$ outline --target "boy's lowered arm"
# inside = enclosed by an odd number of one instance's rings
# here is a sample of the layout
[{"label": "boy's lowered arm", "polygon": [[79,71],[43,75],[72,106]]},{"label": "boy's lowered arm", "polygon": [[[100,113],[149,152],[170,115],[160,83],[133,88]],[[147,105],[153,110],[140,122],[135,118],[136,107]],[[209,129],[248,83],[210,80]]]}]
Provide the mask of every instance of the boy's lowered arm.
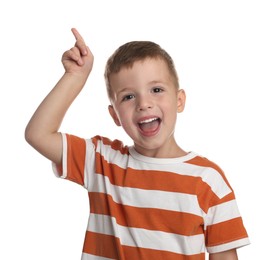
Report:
[{"label": "boy's lowered arm", "polygon": [[65,114],[72,103],[84,86],[92,68],[93,62],[93,56],[90,50],[86,45],[83,39],[76,29],[71,29],[76,39],[76,42],[74,47],[64,53],[62,57],[62,62],[65,69],[65,73],[48,95],[44,99],[35,112],[26,127],[25,132],[25,138],[27,142],[43,155],[55,163],[60,165],[62,157],[62,144],[61,135],[58,131]]},{"label": "boy's lowered arm", "polygon": [[237,252],[236,249],[232,249],[230,250],[218,253],[210,254],[209,256],[209,260],[238,260]]}]

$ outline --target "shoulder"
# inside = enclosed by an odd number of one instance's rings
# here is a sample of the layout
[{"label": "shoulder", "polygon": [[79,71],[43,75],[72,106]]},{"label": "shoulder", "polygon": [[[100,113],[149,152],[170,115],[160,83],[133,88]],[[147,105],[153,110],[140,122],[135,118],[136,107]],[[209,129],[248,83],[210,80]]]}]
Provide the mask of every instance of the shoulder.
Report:
[{"label": "shoulder", "polygon": [[224,173],[220,166],[214,162],[205,157],[196,154],[196,156],[195,156],[189,160],[188,159],[188,163],[193,165],[196,166],[215,170],[217,172],[223,176],[224,176]]},{"label": "shoulder", "polygon": [[199,177],[201,178],[202,182],[207,183],[211,189],[217,196],[221,198],[225,196],[233,191],[231,186],[224,172],[220,166],[216,163],[209,159],[200,155],[196,155],[196,156],[190,159],[187,163],[192,166],[192,167]]}]

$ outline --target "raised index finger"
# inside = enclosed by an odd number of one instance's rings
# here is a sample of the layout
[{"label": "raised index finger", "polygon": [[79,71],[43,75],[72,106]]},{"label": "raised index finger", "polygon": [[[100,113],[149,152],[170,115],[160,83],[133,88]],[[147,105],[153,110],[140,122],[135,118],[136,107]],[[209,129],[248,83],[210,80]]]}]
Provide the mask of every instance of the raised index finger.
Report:
[{"label": "raised index finger", "polygon": [[71,30],[76,40],[80,40],[84,41],[82,36],[80,34],[76,28],[72,28]]},{"label": "raised index finger", "polygon": [[83,55],[86,55],[87,54],[87,50],[85,42],[83,38],[80,34],[76,28],[72,28],[71,30],[76,40],[76,46],[81,50]]}]

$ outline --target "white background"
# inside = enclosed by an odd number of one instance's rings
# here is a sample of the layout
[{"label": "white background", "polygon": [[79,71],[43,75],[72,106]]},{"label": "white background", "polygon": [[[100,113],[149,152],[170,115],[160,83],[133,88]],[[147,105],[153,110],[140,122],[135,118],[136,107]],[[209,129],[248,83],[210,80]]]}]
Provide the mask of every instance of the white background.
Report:
[{"label": "white background", "polygon": [[24,129],[35,109],[61,76],[64,71],[60,61],[62,53],[75,43],[70,28],[77,27],[95,55],[94,68],[85,88],[68,112],[61,128],[62,131],[85,137],[101,134],[113,138],[119,138],[128,144],[132,144],[121,129],[115,126],[107,111],[108,100],[106,96],[103,73],[106,60],[119,45],[131,40],[151,40],[158,43],[171,54],[177,67],[181,85],[187,92],[187,102],[185,112],[179,115],[176,136],[181,146],[186,150],[192,150],[209,158],[221,166],[235,191],[239,207],[252,244],[239,250],[240,260],[277,259],[279,243],[279,163],[280,129],[279,125],[280,49],[280,10],[279,1],[238,1],[164,1],[78,0],[37,1],[27,0],[1,1],[0,8],[0,67],[1,90],[0,95],[1,136],[0,151],[1,155],[0,206],[0,259],[70,259],[80,259],[89,210],[86,191],[77,185],[54,177],[50,162],[30,147],[24,140]]}]

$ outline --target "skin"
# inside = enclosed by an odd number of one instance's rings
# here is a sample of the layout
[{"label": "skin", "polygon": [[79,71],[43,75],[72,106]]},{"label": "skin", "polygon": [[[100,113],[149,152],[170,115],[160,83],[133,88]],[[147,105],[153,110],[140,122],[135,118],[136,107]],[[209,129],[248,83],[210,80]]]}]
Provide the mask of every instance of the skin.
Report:
[{"label": "skin", "polygon": [[210,254],[209,256],[209,260],[238,260],[238,258],[237,254],[236,249],[232,249],[232,250],[225,251],[220,253]]},{"label": "skin", "polygon": [[66,72],[64,74],[55,86],[38,107],[28,124],[25,131],[25,135],[26,141],[45,157],[57,164],[61,164],[62,154],[62,139],[61,135],[58,131],[66,112],[85,84],[93,65],[93,56],[90,50],[86,45],[82,37],[75,28],[71,30],[77,40],[74,47],[64,53],[62,57],[62,62]]},{"label": "skin", "polygon": [[[169,158],[182,156],[186,154],[177,144],[174,137],[174,133],[177,113],[184,111],[185,101],[185,92],[182,90],[177,90],[173,83],[172,79],[169,73],[167,66],[163,60],[159,59],[145,59],[147,60],[135,62],[132,68],[122,68],[119,73],[114,74],[110,77],[110,81],[113,92],[113,96],[111,100],[112,104],[109,108],[109,112],[117,125],[122,127],[134,142],[135,149],[140,153],[146,156],[154,157]],[[153,131],[142,131],[139,126],[139,122],[145,122],[159,117],[159,126]]]},{"label": "skin", "polygon": [[[170,75],[164,62],[158,59],[147,59],[140,62],[136,62],[131,69],[123,69],[118,73],[112,75],[110,79],[113,90],[113,95],[109,109],[110,114],[117,125],[123,127],[126,132],[134,141],[135,149],[143,155],[162,158],[165,157],[177,157],[187,154],[177,144],[174,137],[174,132],[177,113],[184,111],[185,101],[185,94],[183,90],[177,90],[172,82]],[[48,159],[59,165],[62,159],[62,137],[59,132],[59,128],[67,110],[83,88],[92,69],[94,57],[82,37],[76,29],[71,29],[76,41],[74,47],[64,53],[62,57],[62,61],[65,71],[62,77],[51,91],[45,98],[34,113],[25,129],[25,137],[27,142]],[[236,249],[209,255],[209,260],[236,260],[237,256]],[[150,120],[152,118],[161,118],[157,127],[151,131],[142,131],[139,125],[140,121]]]}]

